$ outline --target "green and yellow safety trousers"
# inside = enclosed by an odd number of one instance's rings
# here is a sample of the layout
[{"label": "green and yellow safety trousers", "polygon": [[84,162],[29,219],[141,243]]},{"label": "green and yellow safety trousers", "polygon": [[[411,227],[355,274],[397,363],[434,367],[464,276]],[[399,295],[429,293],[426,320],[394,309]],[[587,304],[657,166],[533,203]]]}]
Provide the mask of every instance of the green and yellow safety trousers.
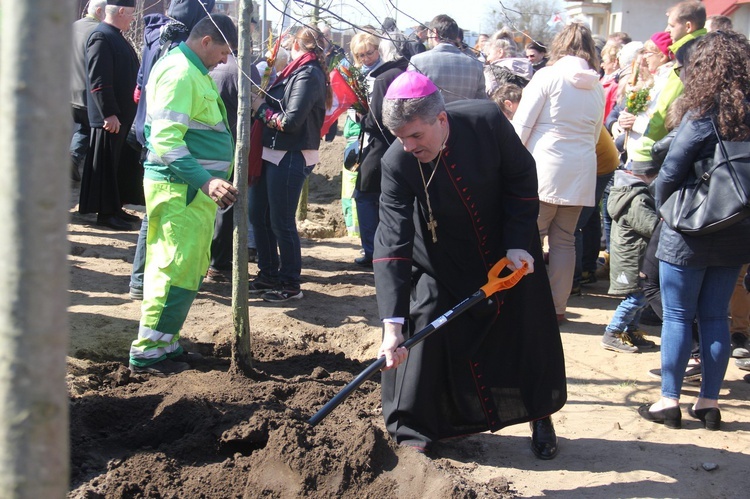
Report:
[{"label": "green and yellow safety trousers", "polygon": [[180,355],[183,351],[178,341],[179,334],[208,267],[217,205],[201,191],[197,191],[186,184],[144,179],[144,189],[148,219],[147,249],[144,276],[144,292],[138,338],[132,343],[130,351],[130,363],[139,367],[150,365],[168,358]]}]

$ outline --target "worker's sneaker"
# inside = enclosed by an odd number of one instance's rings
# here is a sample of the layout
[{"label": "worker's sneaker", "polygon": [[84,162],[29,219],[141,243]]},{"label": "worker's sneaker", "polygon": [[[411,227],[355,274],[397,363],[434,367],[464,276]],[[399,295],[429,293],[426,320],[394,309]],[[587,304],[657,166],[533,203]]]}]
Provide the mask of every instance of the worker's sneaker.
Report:
[{"label": "worker's sneaker", "polygon": [[129,367],[130,371],[135,374],[139,374],[152,375],[160,377],[165,377],[188,370],[190,367],[187,363],[174,361],[169,359],[167,359],[145,366],[136,366],[130,362]]},{"label": "worker's sneaker", "polygon": [[136,300],[143,300],[143,290],[142,288],[130,287],[129,291],[129,295],[131,299]]},{"label": "worker's sneaker", "polygon": [[299,289],[293,290],[283,289],[281,290],[275,290],[267,292],[262,295],[262,300],[269,302],[284,302],[295,299],[299,299],[303,298],[303,292]]},{"label": "worker's sneaker", "polygon": [[634,345],[633,344],[630,337],[627,333],[621,332],[613,333],[615,332],[605,332],[601,341],[601,346],[607,350],[624,353],[639,353],[639,348]]},{"label": "worker's sneaker", "polygon": [[277,289],[279,285],[277,282],[272,282],[265,279],[261,277],[256,277],[255,279],[249,282],[249,294],[260,294],[268,292]]},{"label": "worker's sneaker", "polygon": [[630,341],[632,345],[636,346],[640,350],[648,349],[652,349],[656,347],[656,343],[650,340],[645,339],[643,331],[638,330],[633,331],[628,331],[626,334],[630,337]]},{"label": "worker's sneaker", "polygon": [[183,349],[181,353],[177,355],[173,355],[167,354],[167,359],[179,363],[185,363],[191,365],[200,362],[204,360],[204,356],[197,352],[190,352]]}]

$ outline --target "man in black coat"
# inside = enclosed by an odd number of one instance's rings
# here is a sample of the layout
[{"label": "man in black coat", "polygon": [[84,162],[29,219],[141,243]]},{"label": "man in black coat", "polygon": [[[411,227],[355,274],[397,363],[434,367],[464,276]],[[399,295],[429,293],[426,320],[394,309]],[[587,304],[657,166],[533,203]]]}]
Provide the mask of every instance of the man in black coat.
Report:
[{"label": "man in black coat", "polygon": [[92,131],[90,151],[84,166],[79,203],[79,213],[98,213],[97,223],[114,230],[132,230],[131,222],[139,219],[122,211],[122,203],[142,200],[142,187],[140,194],[123,192],[120,185],[133,180],[127,176],[138,175],[137,155],[123,149],[136,113],[136,104],[133,98],[139,65],[137,54],[121,32],[127,30],[135,16],[135,0],[107,0],[104,20],[92,33],[87,42],[88,92],[88,116]]},{"label": "man in black coat", "polygon": [[[398,443],[425,451],[434,440],[532,422],[532,452],[541,459],[552,459],[557,454],[557,438],[549,416],[561,408],[567,399],[563,353],[547,273],[534,271],[534,261],[542,262],[541,244],[535,229],[539,208],[535,163],[498,107],[479,100],[464,100],[445,106],[441,92],[425,75],[409,71],[398,76],[387,90],[382,109],[383,123],[397,138],[382,158],[380,221],[376,232],[373,264],[379,311],[384,323],[384,337],[379,353],[387,359],[382,381],[382,406],[387,429]],[[530,272],[505,294],[492,294],[408,352],[400,346],[406,336],[419,331],[487,283],[487,272],[505,255],[516,269],[526,263]]]},{"label": "man in black coat", "polygon": [[71,102],[73,119],[75,126],[70,148],[72,164],[72,180],[81,181],[80,170],[84,163],[88,152],[91,134],[87,108],[87,42],[90,35],[103,19],[106,0],[90,0],[86,15],[73,23],[73,44],[71,54]]},{"label": "man in black coat", "polygon": [[409,61],[405,58],[400,59],[385,62],[370,73],[369,77],[374,78],[369,105],[369,111],[362,121],[362,130],[364,134],[363,145],[355,188],[354,197],[356,202],[361,242],[364,255],[355,259],[355,263],[361,266],[368,267],[372,266],[375,233],[378,223],[379,202],[380,194],[381,159],[395,138],[382,123],[382,115],[381,110],[384,96],[390,84],[395,78],[406,70]]}]

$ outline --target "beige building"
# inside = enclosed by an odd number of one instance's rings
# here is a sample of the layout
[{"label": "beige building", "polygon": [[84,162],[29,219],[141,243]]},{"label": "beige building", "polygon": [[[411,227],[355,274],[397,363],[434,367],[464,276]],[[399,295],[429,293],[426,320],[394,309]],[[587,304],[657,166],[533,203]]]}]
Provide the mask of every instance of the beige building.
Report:
[{"label": "beige building", "polygon": [[591,28],[593,33],[606,37],[609,33],[623,31],[629,34],[633,40],[646,40],[656,32],[665,30],[667,23],[666,11],[677,2],[673,0],[591,0],[587,1],[565,1],[567,19],[580,19],[586,22]]},{"label": "beige building", "polygon": [[[648,38],[654,33],[665,29],[667,18],[666,13],[669,8],[678,2],[674,0],[601,0],[573,1],[565,0],[567,19],[579,19],[587,23],[591,28],[593,33],[605,36],[612,32],[623,31],[629,34],[633,40],[644,40]],[[750,0],[703,0],[708,15],[726,15],[732,19],[735,30],[747,35],[750,31]]]},{"label": "beige building", "polygon": [[734,30],[746,35],[750,34],[750,0],[704,0],[708,16],[715,15],[724,15],[732,19]]}]

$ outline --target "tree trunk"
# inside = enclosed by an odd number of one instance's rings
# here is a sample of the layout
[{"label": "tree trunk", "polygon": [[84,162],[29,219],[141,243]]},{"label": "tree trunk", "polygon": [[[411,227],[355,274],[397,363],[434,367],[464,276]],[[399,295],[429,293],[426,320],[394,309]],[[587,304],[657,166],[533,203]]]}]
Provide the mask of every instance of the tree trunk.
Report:
[{"label": "tree trunk", "polygon": [[67,491],[69,474],[68,399],[65,381],[68,340],[67,293],[69,272],[67,230],[71,161],[69,153],[71,118],[69,85],[71,30],[76,4],[71,0],[27,0],[19,2],[3,2],[0,29],[0,162],[5,172],[0,188],[0,243],[3,247],[0,264],[0,382],[0,494],[7,498],[64,498]]},{"label": "tree trunk", "polygon": [[313,15],[312,13],[311,23],[313,26],[317,26],[317,24],[320,20],[320,10],[321,12],[320,4],[320,0],[314,0]]},{"label": "tree trunk", "polygon": [[233,256],[232,301],[233,321],[235,333],[232,344],[232,369],[247,374],[252,371],[251,337],[249,324],[248,301],[248,257],[247,246],[248,224],[248,180],[247,161],[250,145],[250,109],[251,83],[249,79],[252,62],[252,40],[250,31],[253,6],[251,0],[239,0],[239,30],[238,64],[240,71],[238,82],[238,101],[237,141],[235,153],[234,185],[240,192],[234,207]]}]

